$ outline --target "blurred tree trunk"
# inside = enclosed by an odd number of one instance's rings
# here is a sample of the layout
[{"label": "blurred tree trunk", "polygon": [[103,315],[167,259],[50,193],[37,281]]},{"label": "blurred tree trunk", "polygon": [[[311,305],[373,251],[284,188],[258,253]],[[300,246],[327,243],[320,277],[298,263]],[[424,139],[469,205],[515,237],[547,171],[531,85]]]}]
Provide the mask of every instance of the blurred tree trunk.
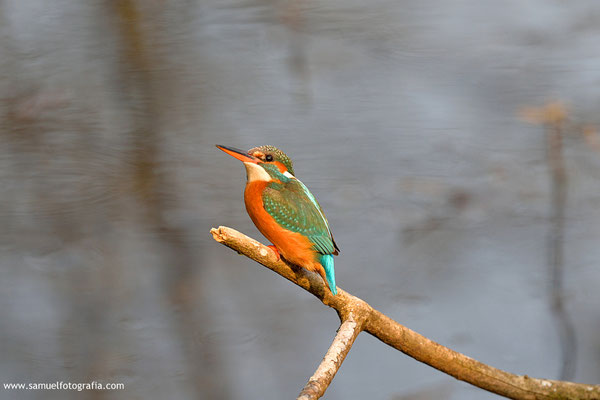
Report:
[{"label": "blurred tree trunk", "polygon": [[229,397],[220,358],[214,354],[214,348],[205,349],[194,339],[201,328],[200,323],[209,327],[211,314],[206,308],[207,304],[198,302],[201,297],[200,288],[194,285],[197,268],[200,264],[196,258],[187,240],[187,232],[169,222],[165,216],[173,201],[177,188],[173,186],[164,166],[161,151],[161,118],[168,105],[169,97],[162,95],[161,88],[170,79],[169,72],[162,72],[163,45],[161,34],[166,23],[163,18],[164,10],[169,3],[149,4],[128,0],[108,0],[106,4],[116,23],[120,50],[119,75],[122,89],[119,93],[123,107],[134,109],[131,134],[132,166],[130,173],[134,195],[143,207],[143,218],[148,227],[155,232],[164,248],[164,274],[167,293],[173,310],[180,310],[174,317],[178,329],[182,352],[188,357],[187,374],[197,393],[197,398],[223,399]]}]

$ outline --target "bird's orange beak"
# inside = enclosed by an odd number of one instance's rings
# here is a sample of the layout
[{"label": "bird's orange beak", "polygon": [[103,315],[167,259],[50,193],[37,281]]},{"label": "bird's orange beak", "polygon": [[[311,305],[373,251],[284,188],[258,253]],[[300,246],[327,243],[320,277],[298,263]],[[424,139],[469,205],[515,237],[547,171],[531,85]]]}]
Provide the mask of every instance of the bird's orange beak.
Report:
[{"label": "bird's orange beak", "polygon": [[249,154],[245,151],[231,147],[219,145],[216,145],[216,147],[228,154],[243,162],[249,162],[257,164],[261,160]]}]

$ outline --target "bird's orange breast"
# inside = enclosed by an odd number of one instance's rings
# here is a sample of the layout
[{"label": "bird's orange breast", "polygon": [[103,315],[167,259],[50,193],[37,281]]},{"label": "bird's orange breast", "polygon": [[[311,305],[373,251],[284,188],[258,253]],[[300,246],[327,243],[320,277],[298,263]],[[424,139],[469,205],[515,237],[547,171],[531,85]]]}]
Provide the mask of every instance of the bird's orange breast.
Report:
[{"label": "bird's orange breast", "polygon": [[269,240],[273,243],[279,252],[284,258],[292,263],[313,271],[321,272],[322,266],[317,262],[316,253],[313,249],[313,244],[304,236],[296,232],[290,231],[283,228],[279,225],[271,215],[267,213],[263,205],[262,194],[268,183],[263,181],[255,181],[247,184],[245,189],[244,198],[247,211],[252,220],[261,233]]}]

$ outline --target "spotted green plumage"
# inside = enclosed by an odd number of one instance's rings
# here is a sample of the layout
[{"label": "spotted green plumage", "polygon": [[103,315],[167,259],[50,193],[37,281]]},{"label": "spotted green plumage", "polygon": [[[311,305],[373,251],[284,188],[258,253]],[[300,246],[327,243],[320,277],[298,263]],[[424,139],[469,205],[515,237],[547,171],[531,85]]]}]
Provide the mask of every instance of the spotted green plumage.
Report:
[{"label": "spotted green plumage", "polygon": [[268,214],[272,216],[279,225],[285,229],[301,234],[308,238],[317,252],[323,255],[337,254],[338,250],[331,233],[326,219],[319,204],[303,183],[296,179],[288,177],[280,173],[277,167],[272,164],[259,164],[268,172],[271,177],[280,182],[270,182],[263,192],[262,197],[264,207]]},{"label": "spotted green plumage", "polygon": [[256,151],[262,152],[266,155],[271,155],[274,161],[278,161],[285,165],[290,174],[294,175],[293,164],[291,160],[285,153],[274,146],[270,145],[266,145],[253,148],[248,151],[249,154],[253,154]]}]

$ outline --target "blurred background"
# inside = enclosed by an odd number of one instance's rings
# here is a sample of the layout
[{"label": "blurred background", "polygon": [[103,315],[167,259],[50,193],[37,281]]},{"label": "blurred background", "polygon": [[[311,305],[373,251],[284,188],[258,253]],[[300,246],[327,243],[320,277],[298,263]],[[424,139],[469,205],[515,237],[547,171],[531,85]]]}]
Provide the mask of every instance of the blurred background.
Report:
[{"label": "blurred background", "polygon": [[[600,382],[600,189],[600,113],[600,4],[595,0],[568,2],[552,0],[508,1],[293,1],[229,0],[199,1],[119,0],[91,1],[0,0],[0,382],[123,382],[125,391],[1,391],[2,399],[293,399],[319,364],[338,327],[338,316],[308,293],[212,240],[209,229],[224,224],[264,241],[245,212],[242,197],[246,174],[241,164],[214,147],[215,143],[244,148],[273,143],[293,159],[297,176],[311,189],[325,210],[342,253],[336,260],[338,285],[412,329],[483,362],[518,374],[591,383]],[[490,399],[498,397],[458,381],[416,361],[364,334],[360,336],[325,396],[329,399]]]}]

